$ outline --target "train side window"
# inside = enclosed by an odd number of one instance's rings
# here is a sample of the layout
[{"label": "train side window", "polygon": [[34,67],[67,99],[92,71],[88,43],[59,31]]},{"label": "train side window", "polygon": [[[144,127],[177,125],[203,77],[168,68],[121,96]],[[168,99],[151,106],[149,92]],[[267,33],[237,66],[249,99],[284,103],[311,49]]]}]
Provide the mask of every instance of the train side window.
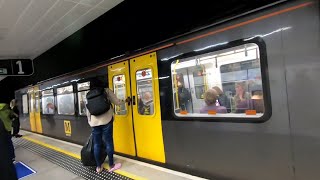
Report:
[{"label": "train side window", "polygon": [[54,98],[53,89],[49,89],[51,90],[46,90],[42,91],[42,114],[54,114],[55,112]]},{"label": "train side window", "polygon": [[22,102],[23,110],[23,114],[28,114],[29,113],[28,108],[28,98],[27,94],[23,94],[25,95],[22,95]]},{"label": "train side window", "polygon": [[141,115],[152,115],[154,114],[154,110],[153,91],[152,74],[152,70],[150,69],[143,69],[145,70],[140,70],[136,72],[136,78],[138,102],[138,113]]},{"label": "train side window", "polygon": [[171,67],[173,92],[174,110],[175,114],[180,117],[230,117],[257,118],[262,117],[265,111],[264,102],[264,96],[262,84],[259,46],[254,43],[250,43],[217,51],[194,56],[183,59],[178,59],[172,62]]},{"label": "train side window", "polygon": [[57,100],[58,114],[69,115],[74,115],[75,111],[74,106],[74,100],[73,87],[71,84],[70,86],[60,87],[62,88],[57,88]]},{"label": "train side window", "polygon": [[[126,99],[126,82],[125,75],[117,75],[113,77],[113,90],[118,99]],[[120,115],[126,115],[127,113],[127,105],[125,104],[124,104],[117,106],[116,104],[114,109],[115,113],[115,114]]]},{"label": "train side window", "polygon": [[78,92],[78,102],[79,114],[82,115],[86,115],[86,105],[85,107],[86,101],[86,95],[89,91],[90,87],[90,82],[85,82],[83,83],[79,83],[77,84]]}]

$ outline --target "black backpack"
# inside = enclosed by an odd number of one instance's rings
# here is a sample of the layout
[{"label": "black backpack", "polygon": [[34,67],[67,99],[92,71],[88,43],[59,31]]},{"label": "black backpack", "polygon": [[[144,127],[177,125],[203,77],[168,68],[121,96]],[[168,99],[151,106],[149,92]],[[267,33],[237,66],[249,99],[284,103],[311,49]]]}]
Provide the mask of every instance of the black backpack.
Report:
[{"label": "black backpack", "polygon": [[91,115],[96,115],[94,116],[100,115],[106,112],[110,109],[111,104],[104,89],[102,88],[96,88],[89,91],[86,96],[87,102],[86,106],[89,111]]}]

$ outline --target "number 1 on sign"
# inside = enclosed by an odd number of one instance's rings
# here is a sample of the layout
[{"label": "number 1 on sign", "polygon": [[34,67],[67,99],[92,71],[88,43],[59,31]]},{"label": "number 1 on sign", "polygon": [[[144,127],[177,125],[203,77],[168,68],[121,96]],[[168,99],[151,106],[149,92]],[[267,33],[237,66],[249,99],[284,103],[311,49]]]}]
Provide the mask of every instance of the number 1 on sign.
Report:
[{"label": "number 1 on sign", "polygon": [[21,61],[17,61],[16,63],[19,67],[18,75],[19,74],[24,74],[23,70],[22,69],[22,62]]}]

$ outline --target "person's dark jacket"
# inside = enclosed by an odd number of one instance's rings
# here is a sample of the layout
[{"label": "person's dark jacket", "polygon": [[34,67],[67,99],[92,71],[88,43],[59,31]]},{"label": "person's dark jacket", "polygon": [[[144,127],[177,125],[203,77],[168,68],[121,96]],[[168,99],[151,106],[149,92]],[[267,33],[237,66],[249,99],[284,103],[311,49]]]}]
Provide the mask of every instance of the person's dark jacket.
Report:
[{"label": "person's dark jacket", "polygon": [[3,180],[17,180],[17,178],[16,171],[11,159],[9,157],[9,151],[8,134],[7,130],[6,130],[2,121],[1,119],[0,121],[0,179]]}]

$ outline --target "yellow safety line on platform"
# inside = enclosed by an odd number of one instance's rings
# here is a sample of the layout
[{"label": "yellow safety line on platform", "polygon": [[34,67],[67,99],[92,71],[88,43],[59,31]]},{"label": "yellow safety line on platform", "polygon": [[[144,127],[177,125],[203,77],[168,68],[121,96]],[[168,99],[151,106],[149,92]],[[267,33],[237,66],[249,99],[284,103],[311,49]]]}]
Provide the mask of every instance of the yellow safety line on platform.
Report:
[{"label": "yellow safety line on platform", "polygon": [[[81,159],[81,156],[68,151],[62,149],[45,143],[34,139],[29,137],[23,136],[22,138],[32,142],[48,148],[56,151],[67,155],[73,157],[77,159]],[[126,172],[122,170],[117,170],[113,172],[115,172],[119,174],[127,177],[130,178],[137,180],[146,180],[146,178],[143,178],[133,174]],[[109,169],[109,167],[108,165],[104,165],[104,168]]]}]

